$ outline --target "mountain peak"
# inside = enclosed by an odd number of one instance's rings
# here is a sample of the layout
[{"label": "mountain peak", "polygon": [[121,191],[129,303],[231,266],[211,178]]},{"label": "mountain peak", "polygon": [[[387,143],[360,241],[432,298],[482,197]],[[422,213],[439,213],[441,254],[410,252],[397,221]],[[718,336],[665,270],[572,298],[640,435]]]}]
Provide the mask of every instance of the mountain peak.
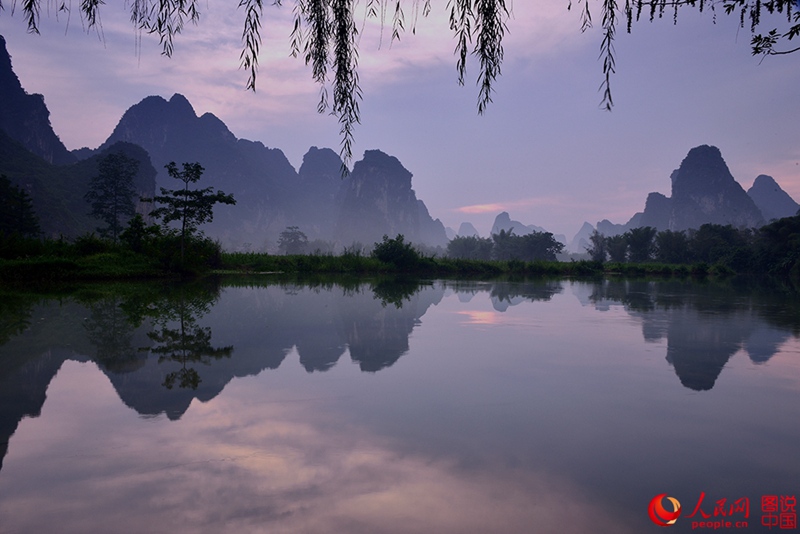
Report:
[{"label": "mountain peak", "polygon": [[761,211],[766,221],[793,216],[798,212],[800,205],[789,196],[778,184],[771,176],[761,174],[757,177],[752,186],[747,193]]},{"label": "mountain peak", "polygon": [[768,187],[779,189],[780,187],[777,183],[772,176],[762,174],[757,176],[755,180],[751,189],[755,188]]},{"label": "mountain peak", "polygon": [[186,97],[178,93],[176,93],[170,98],[169,103],[175,113],[187,114],[187,115],[191,114],[193,117],[197,117],[195,111],[193,107]]},{"label": "mountain peak", "polygon": [[398,194],[409,195],[414,195],[412,188],[411,190],[412,174],[400,162],[397,158],[376,149],[374,150],[365,150],[363,158],[354,165],[350,178],[355,182],[367,181],[372,182],[376,181],[380,183],[379,187],[385,187],[396,188]]},{"label": "mountain peak", "polygon": [[57,164],[73,163],[77,160],[65,147],[53,130],[49,119],[50,113],[45,104],[44,97],[39,94],[27,94],[12,67],[11,57],[7,49],[5,37],[0,36],[0,129],[6,132],[8,136],[21,144],[28,150],[50,163]]},{"label": "mountain peak", "polygon": [[322,177],[326,178],[337,177],[341,177],[341,169],[342,161],[338,154],[330,148],[319,148],[313,145],[303,157],[303,161],[298,173],[301,178],[316,177]]},{"label": "mountain peak", "polygon": [[405,169],[398,159],[379,150],[366,150],[362,160],[356,162],[351,173],[339,193],[340,212],[336,227],[336,238],[345,243],[356,241],[366,244],[380,241],[382,235],[395,236],[402,233],[409,242],[445,246],[447,241],[444,225],[437,219],[432,219],[424,203],[418,200],[412,186],[412,173]]},{"label": "mountain peak", "polygon": [[469,222],[462,222],[457,233],[458,236],[463,237],[480,237],[480,235],[476,228]]},{"label": "mountain peak", "polygon": [[696,190],[706,191],[711,187],[716,187],[722,184],[731,184],[735,181],[726,164],[719,149],[715,146],[703,145],[691,149],[674,175],[672,186],[673,197]]},{"label": "mountain peak", "polygon": [[671,214],[668,227],[673,230],[682,230],[690,228],[699,228],[702,224],[709,223],[726,225],[730,224],[737,227],[757,227],[764,223],[760,210],[732,175],[725,162],[719,149],[713,146],[703,145],[691,149],[680,165],[679,169],[672,174]]},{"label": "mountain peak", "polygon": [[11,90],[22,92],[25,92],[17,76],[13,71],[10,53],[7,51],[5,38],[0,34],[0,86],[5,94],[5,92]]}]

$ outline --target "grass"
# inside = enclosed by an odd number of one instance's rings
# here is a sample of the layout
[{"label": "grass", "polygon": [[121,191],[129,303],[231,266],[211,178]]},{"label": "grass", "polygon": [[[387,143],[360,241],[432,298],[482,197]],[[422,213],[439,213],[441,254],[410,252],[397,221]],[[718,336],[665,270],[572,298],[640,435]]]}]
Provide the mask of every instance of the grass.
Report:
[{"label": "grass", "polygon": [[558,276],[581,277],[606,275],[677,277],[710,275],[724,276],[733,272],[724,266],[709,266],[705,264],[690,265],[674,265],[658,263],[635,264],[627,263],[602,263],[590,261],[559,262],[555,261],[542,261],[526,262],[518,260],[498,261],[469,260],[420,256],[415,262],[400,267],[390,262],[383,262],[372,257],[355,254],[347,254],[339,256],[327,255],[305,255],[273,256],[255,253],[223,253],[221,272],[245,274],[262,273],[307,273],[368,275],[401,274],[424,277],[492,278],[508,276]]},{"label": "grass", "polygon": [[157,264],[148,257],[130,252],[105,252],[79,257],[40,256],[11,260],[0,260],[0,280],[7,283],[24,283],[32,281],[45,283],[80,280],[114,280],[160,278],[168,276]]},{"label": "grass", "polygon": [[[606,276],[643,277],[727,276],[734,273],[729,268],[719,265],[710,266],[706,264],[687,265],[612,263],[585,261],[562,262],[546,261],[525,262],[520,260],[488,261],[419,256],[410,262],[406,259],[401,266],[369,256],[353,253],[338,255],[289,255],[283,256],[252,253],[222,253],[220,263],[213,272],[247,275],[263,273],[276,273],[318,275],[347,275],[357,277],[391,275],[403,275],[427,278],[489,279],[507,277],[535,277],[542,276],[583,277]],[[158,259],[118,247],[111,250],[86,250],[83,254],[55,255],[46,254],[15,259],[0,259],[0,281],[13,284],[52,283],[71,281],[100,281],[169,278],[178,276],[175,270],[166,269]],[[194,276],[212,272],[209,267],[189,274]]]}]

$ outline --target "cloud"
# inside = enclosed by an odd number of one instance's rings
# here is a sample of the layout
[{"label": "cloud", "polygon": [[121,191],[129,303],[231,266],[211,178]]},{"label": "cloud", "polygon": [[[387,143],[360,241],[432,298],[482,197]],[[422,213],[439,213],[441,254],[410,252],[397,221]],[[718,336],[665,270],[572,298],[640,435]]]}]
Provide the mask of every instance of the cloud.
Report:
[{"label": "cloud", "polygon": [[469,205],[456,208],[452,211],[469,214],[477,214],[494,213],[516,209],[523,209],[532,207],[551,206],[561,206],[566,204],[564,200],[556,197],[533,197],[515,201],[481,204]]},{"label": "cloud", "polygon": [[[14,436],[4,470],[0,515],[9,531],[110,532],[297,532],[404,533],[521,532],[536,524],[537,532],[627,532],[626,526],[570,480],[538,469],[527,469],[490,456],[466,464],[457,454],[430,454],[377,433],[338,410],[325,398],[287,401],[271,396],[268,376],[238,380],[212,402],[195,402],[180,421],[138,419],[120,403],[111,385],[93,364],[84,364],[67,361],[48,390],[48,403],[39,418],[24,420]],[[75,436],[92,436],[90,447],[75,440]]]}]

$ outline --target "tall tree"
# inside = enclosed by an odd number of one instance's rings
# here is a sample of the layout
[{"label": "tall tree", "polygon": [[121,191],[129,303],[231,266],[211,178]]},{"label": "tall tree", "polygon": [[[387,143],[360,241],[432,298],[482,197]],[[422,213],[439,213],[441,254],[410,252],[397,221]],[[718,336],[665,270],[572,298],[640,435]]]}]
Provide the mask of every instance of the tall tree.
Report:
[{"label": "tall tree", "polygon": [[119,235],[125,224],[135,213],[134,197],[136,192],[134,186],[134,179],[138,171],[139,162],[121,153],[112,153],[100,158],[98,165],[98,175],[91,179],[89,190],[84,197],[91,205],[91,215],[105,222],[107,226],[97,228],[99,234],[104,237],[109,237],[116,243]]},{"label": "tall tree", "polygon": [[38,219],[33,209],[31,198],[25,190],[12,184],[5,175],[0,175],[0,234],[15,234],[27,237],[34,237],[40,234],[40,229]]},{"label": "tall tree", "polygon": [[657,230],[649,226],[645,227],[633,228],[624,234],[627,241],[629,252],[629,261],[633,263],[643,263],[651,260],[655,251],[655,245],[654,240]]},{"label": "tall tree", "polygon": [[519,242],[513,234],[513,229],[508,231],[501,229],[498,234],[492,234],[492,239],[494,243],[492,254],[492,259],[504,261],[516,258],[518,255],[518,248]]},{"label": "tall tree", "polygon": [[556,255],[563,251],[564,245],[556,240],[551,232],[533,232],[532,233],[513,238],[519,241],[518,249],[519,251],[518,259],[525,261],[556,261]]},{"label": "tall tree", "polygon": [[590,241],[591,245],[586,249],[593,261],[604,262],[606,261],[607,253],[607,242],[605,236],[594,229],[590,237]]},{"label": "tall tree", "polygon": [[621,263],[627,261],[628,249],[628,243],[626,237],[623,235],[618,235],[614,236],[606,237],[606,249],[607,249],[610,261]]},{"label": "tall tree", "polygon": [[213,208],[215,204],[220,203],[232,205],[236,203],[232,195],[226,194],[222,191],[214,191],[213,186],[201,189],[190,189],[189,185],[199,181],[205,169],[198,163],[184,163],[180,171],[174,161],[165,166],[170,176],[184,183],[181,189],[169,190],[165,188],[160,188],[161,194],[150,200],[163,205],[150,212],[155,219],[161,219],[165,225],[175,221],[180,221],[181,264],[184,262],[185,241],[189,236],[193,235],[199,225],[213,220]]},{"label": "tall tree", "polygon": [[689,242],[684,231],[677,231],[665,230],[658,233],[655,238],[656,250],[656,259],[661,262],[677,264],[684,263],[688,260],[689,248]]},{"label": "tall tree", "polygon": [[308,244],[308,239],[305,233],[299,230],[299,226],[291,226],[286,228],[281,234],[278,242],[279,250],[285,254],[301,254],[305,252]]}]

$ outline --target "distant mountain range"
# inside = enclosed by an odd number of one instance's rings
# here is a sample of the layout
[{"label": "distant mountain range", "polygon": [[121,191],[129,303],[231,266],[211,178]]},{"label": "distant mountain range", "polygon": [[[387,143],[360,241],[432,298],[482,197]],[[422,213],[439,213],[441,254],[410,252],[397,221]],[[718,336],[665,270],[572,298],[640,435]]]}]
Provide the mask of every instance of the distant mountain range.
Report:
[{"label": "distant mountain range", "polygon": [[573,252],[583,252],[589,245],[589,237],[594,229],[607,236],[619,235],[633,228],[649,226],[661,231],[666,230],[678,231],[698,228],[706,223],[747,227],[758,227],[772,220],[796,215],[800,207],[777,183],[771,176],[761,175],[757,177],[752,187],[746,192],[731,174],[718,147],[703,145],[691,149],[678,168],[671,175],[671,197],[655,192],[649,194],[646,200],[644,212],[635,213],[626,224],[614,224],[607,220],[599,221],[595,227],[586,222],[568,247]]},{"label": "distant mountain range", "polygon": [[[649,226],[661,231],[666,230],[678,231],[698,228],[707,223],[745,227],[758,227],[772,220],[796,215],[800,207],[777,183],[771,176],[759,175],[747,193],[732,176],[717,147],[703,145],[691,149],[678,168],[671,175],[671,198],[657,192],[648,194],[644,210],[635,214],[625,224],[616,224],[606,220],[598,221],[595,226],[586,221],[569,243],[563,235],[554,235],[555,239],[567,245],[567,251],[574,253],[584,253],[590,244],[589,239],[595,230],[606,236],[620,235],[634,228]],[[517,235],[545,231],[544,228],[512,220],[507,212],[498,213],[490,234],[497,234],[501,230],[512,231]],[[470,223],[464,222],[454,236],[475,236],[479,234]]]},{"label": "distant mountain range", "polygon": [[203,227],[205,234],[222,241],[227,248],[276,251],[279,234],[290,226],[298,226],[310,240],[323,240],[339,248],[358,243],[368,246],[381,240],[383,235],[403,234],[409,242],[437,247],[448,244],[443,224],[431,217],[423,201],[417,198],[411,184],[411,173],[395,158],[376,150],[367,152],[344,179],[341,160],[331,149],[311,147],[298,173],[279,149],[265,147],[262,143],[236,138],[222,121],[208,112],[198,117],[188,99],[177,93],[167,100],[159,96],[149,96],[126,111],[106,141],[96,149],[67,150],[51,127],[43,96],[27,94],[14,72],[4,39],[0,37],[0,171],[31,194],[46,235],[72,237],[93,230],[99,223],[88,216],[89,207],[83,198],[91,178],[97,174],[97,160],[109,150],[127,150],[141,160],[142,177],[137,183],[140,195],[152,197],[157,187],[174,188],[179,184],[168,176],[164,168],[167,163],[198,162],[206,169],[199,186],[211,186],[233,195],[238,204],[216,208],[214,222]]},{"label": "distant mountain range", "polygon": [[[105,142],[97,148],[68,151],[52,129],[43,95],[28,95],[13,70],[4,39],[0,35],[0,172],[30,193],[45,235],[72,237],[94,230],[99,223],[88,216],[89,207],[83,198],[91,178],[97,174],[97,160],[110,150],[121,150],[141,161],[136,184],[140,196],[151,196],[159,187],[174,188],[178,185],[163,169],[168,162],[198,162],[206,169],[200,186],[211,186],[234,195],[237,205],[217,207],[214,222],[203,227],[206,234],[221,241],[226,248],[276,252],[279,234],[290,226],[297,226],[308,238],[338,249],[358,243],[368,246],[386,236],[404,235],[409,242],[443,248],[453,236],[479,235],[472,223],[463,222],[457,233],[432,217],[412,188],[412,174],[395,158],[378,150],[368,150],[347,176],[342,178],[342,160],[329,148],[310,147],[299,170],[294,169],[281,150],[236,137],[219,118],[208,112],[198,116],[187,98],[177,93],[168,100],[151,95],[127,110]],[[747,193],[733,178],[718,148],[705,145],[693,148],[671,176],[671,197],[655,192],[648,195],[643,212],[637,213],[625,224],[614,224],[607,220],[585,225],[570,242],[564,235],[553,236],[572,252],[583,253],[594,230],[611,237],[636,227],[651,226],[661,230],[684,230],[710,223],[757,227],[773,219],[794,215],[800,207],[770,176],[760,175]],[[506,211],[497,215],[491,233],[511,231],[518,235],[547,231],[542,227],[513,220]],[[146,214],[149,206],[140,204],[139,211]]]}]

